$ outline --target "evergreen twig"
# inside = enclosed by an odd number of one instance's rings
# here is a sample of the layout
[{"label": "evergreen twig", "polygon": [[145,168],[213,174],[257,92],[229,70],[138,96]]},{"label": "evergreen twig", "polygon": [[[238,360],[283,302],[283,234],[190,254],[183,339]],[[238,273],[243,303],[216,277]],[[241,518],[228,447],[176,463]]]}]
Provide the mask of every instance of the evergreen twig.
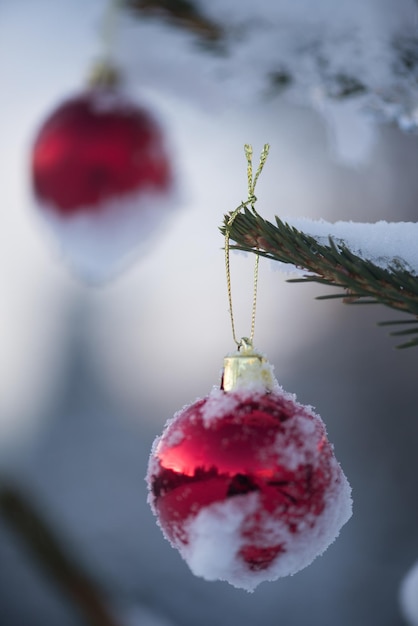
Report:
[{"label": "evergreen twig", "polygon": [[0,516],[20,537],[28,551],[42,568],[63,590],[82,613],[90,626],[120,626],[119,622],[111,615],[96,585],[72,554],[68,550],[60,539],[40,513],[26,497],[10,484],[0,481]]},{"label": "evergreen twig", "polygon": [[196,34],[205,42],[219,42],[224,36],[223,28],[221,24],[214,21],[205,16],[198,6],[190,0],[123,0],[123,5],[130,9],[137,11],[143,16],[157,17]]},{"label": "evergreen twig", "polygon": [[[237,243],[230,248],[256,253],[272,260],[290,264],[308,272],[303,278],[291,279],[287,282],[315,282],[344,289],[342,293],[319,296],[318,299],[340,298],[345,304],[382,304],[398,311],[411,314],[418,318],[418,277],[412,274],[396,260],[387,268],[383,268],[354,254],[343,244],[338,244],[330,237],[327,245],[320,243],[312,236],[306,234],[276,217],[276,225],[264,219],[256,212],[245,208],[243,212],[237,215],[230,229],[230,238]],[[394,321],[390,324],[407,322],[416,324],[416,328],[390,333],[394,335],[411,335],[418,334],[418,319]],[[418,346],[418,337],[412,337],[409,341],[397,347]],[[228,217],[226,215],[222,233]]]}]

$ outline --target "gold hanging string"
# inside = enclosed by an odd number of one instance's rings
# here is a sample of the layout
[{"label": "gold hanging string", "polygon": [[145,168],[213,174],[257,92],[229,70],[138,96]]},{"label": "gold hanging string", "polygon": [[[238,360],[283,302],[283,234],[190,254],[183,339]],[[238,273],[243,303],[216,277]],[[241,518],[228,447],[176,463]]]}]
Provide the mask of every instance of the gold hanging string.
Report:
[{"label": "gold hanging string", "polygon": [[103,16],[101,27],[101,35],[103,54],[104,60],[111,64],[114,50],[118,27],[118,20],[120,16],[122,5],[121,0],[108,0],[107,6]]},{"label": "gold hanging string", "polygon": [[99,34],[101,49],[100,57],[94,63],[89,75],[88,80],[90,86],[97,87],[113,87],[119,82],[120,76],[119,71],[113,61],[115,44],[118,34],[118,21],[122,8],[122,0],[108,0],[99,28]]},{"label": "gold hanging string", "polygon": [[251,318],[250,337],[238,340],[236,336],[232,302],[231,274],[230,269],[230,229],[236,217],[242,209],[250,207],[254,212],[257,199],[254,193],[256,184],[266,161],[270,148],[269,144],[265,144],[262,151],[259,164],[255,175],[253,179],[252,157],[253,151],[251,145],[245,144],[244,148],[247,162],[248,197],[246,201],[241,203],[230,215],[225,227],[225,263],[227,286],[228,299],[230,316],[233,340],[239,348],[243,346],[251,347],[253,343],[255,326],[259,263],[259,256],[257,253],[255,262],[253,280],[253,297]]}]

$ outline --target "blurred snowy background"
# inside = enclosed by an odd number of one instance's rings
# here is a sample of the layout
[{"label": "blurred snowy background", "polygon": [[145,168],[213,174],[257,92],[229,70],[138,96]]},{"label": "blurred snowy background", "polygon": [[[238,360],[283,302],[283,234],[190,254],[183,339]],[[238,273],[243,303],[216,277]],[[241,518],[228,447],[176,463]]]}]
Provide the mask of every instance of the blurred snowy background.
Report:
[{"label": "blurred snowy background", "polygon": [[[418,11],[413,0],[393,0],[341,3],[322,1],[198,2],[211,20],[215,14],[232,31],[236,22],[236,54],[228,56],[203,49],[196,36],[161,21],[121,14],[115,56],[124,69],[132,95],[156,112],[170,137],[184,199],[182,208],[159,233],[147,254],[116,280],[99,289],[86,287],[70,274],[37,219],[31,198],[28,168],[31,143],[41,121],[61,100],[80,88],[92,62],[100,52],[100,27],[106,5],[105,1],[0,0],[1,171],[0,250],[0,479],[15,483],[51,525],[75,559],[79,559],[99,585],[120,626],[276,626],[402,626],[397,590],[404,575],[418,558],[418,443],[416,351],[396,352],[384,330],[375,328],[375,321],[395,318],[395,314],[376,307],[345,307],[338,303],[315,302],[320,286],[291,286],[267,263],[262,262],[255,346],[268,354],[280,383],[302,402],[314,405],[325,421],[337,455],[353,487],[354,516],[325,555],[297,576],[261,586],[252,596],[222,583],[208,583],[195,578],[162,536],[147,505],[144,477],[151,443],[168,417],[183,405],[208,392],[218,380],[224,354],[233,349],[228,318],[221,237],[218,230],[223,215],[247,196],[243,143],[253,143],[256,154],[267,140],[272,150],[258,187],[258,211],[270,219],[273,215],[368,221],[381,219],[418,221],[418,138],[395,125],[378,125],[355,104],[318,99],[318,90],[299,91],[293,100],[268,92],[262,78],[274,53],[275,24],[290,35],[315,31],[338,41],[341,24],[362,28],[356,63],[360,68],[365,49],[385,78],[385,59],[379,55],[392,32],[408,35],[418,27]],[[80,626],[88,622],[28,553],[18,533],[0,519],[0,626]],[[251,292],[252,258],[233,257],[233,288],[239,335],[248,333]],[[267,43],[257,44],[266,32]]]}]

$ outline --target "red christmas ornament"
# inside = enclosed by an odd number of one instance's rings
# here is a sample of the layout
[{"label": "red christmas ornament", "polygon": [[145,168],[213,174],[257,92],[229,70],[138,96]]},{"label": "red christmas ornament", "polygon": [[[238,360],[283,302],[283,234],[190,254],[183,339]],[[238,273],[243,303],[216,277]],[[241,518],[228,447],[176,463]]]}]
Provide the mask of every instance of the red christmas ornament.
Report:
[{"label": "red christmas ornament", "polygon": [[89,88],[63,102],[43,123],[34,142],[32,157],[32,174],[33,190],[38,205],[59,238],[65,253],[75,267],[85,273],[87,278],[106,277],[109,270],[119,269],[120,261],[137,246],[138,242],[146,240],[162,217],[164,209],[173,204],[173,174],[162,130],[152,114],[127,98],[122,92],[116,74],[108,73],[95,80]]},{"label": "red christmas ornament", "polygon": [[150,460],[147,478],[150,492],[150,503],[166,538],[178,549],[194,573],[210,580],[219,579],[226,580],[235,586],[253,590],[260,582],[295,573],[306,566],[327,548],[351,515],[350,488],[327,438],[324,423],[310,408],[297,403],[294,396],[283,391],[273,377],[271,367],[260,355],[247,348],[226,359],[222,387],[183,409],[168,423],[161,437],[156,440]]}]

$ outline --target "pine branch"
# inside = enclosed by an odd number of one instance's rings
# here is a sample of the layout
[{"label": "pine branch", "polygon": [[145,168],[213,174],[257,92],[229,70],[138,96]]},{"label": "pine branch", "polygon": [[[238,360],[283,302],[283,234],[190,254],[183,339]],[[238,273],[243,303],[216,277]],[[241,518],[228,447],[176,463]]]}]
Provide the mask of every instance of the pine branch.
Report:
[{"label": "pine branch", "polygon": [[32,555],[39,565],[62,589],[81,612],[90,626],[120,626],[119,622],[112,616],[94,582],[74,556],[70,553],[61,540],[29,500],[24,497],[15,487],[0,480],[0,516],[20,537],[28,551]]},{"label": "pine branch", "polygon": [[199,36],[203,42],[217,42],[221,40],[224,34],[221,25],[216,23],[204,16],[197,6],[189,0],[123,0],[126,7],[138,12],[143,16],[155,17],[160,18],[174,25],[189,31]]},{"label": "pine branch", "polygon": [[[300,231],[276,217],[276,225],[264,219],[257,213],[245,208],[243,212],[237,215],[229,229],[231,239],[237,243],[230,248],[252,252],[273,260],[293,265],[308,272],[303,278],[292,279],[287,282],[314,282],[343,289],[342,293],[317,297],[320,299],[340,298],[345,304],[382,304],[393,309],[418,317],[418,279],[396,261],[386,269],[356,255],[344,245],[337,244],[329,237],[329,245],[320,244],[315,238]],[[397,347],[418,346],[418,337],[414,337],[418,332],[418,320],[405,320],[416,326],[405,330],[393,332],[392,335],[411,335],[411,339]],[[221,230],[225,233],[226,222],[231,216],[227,215]],[[391,324],[404,323],[400,321]]]}]

